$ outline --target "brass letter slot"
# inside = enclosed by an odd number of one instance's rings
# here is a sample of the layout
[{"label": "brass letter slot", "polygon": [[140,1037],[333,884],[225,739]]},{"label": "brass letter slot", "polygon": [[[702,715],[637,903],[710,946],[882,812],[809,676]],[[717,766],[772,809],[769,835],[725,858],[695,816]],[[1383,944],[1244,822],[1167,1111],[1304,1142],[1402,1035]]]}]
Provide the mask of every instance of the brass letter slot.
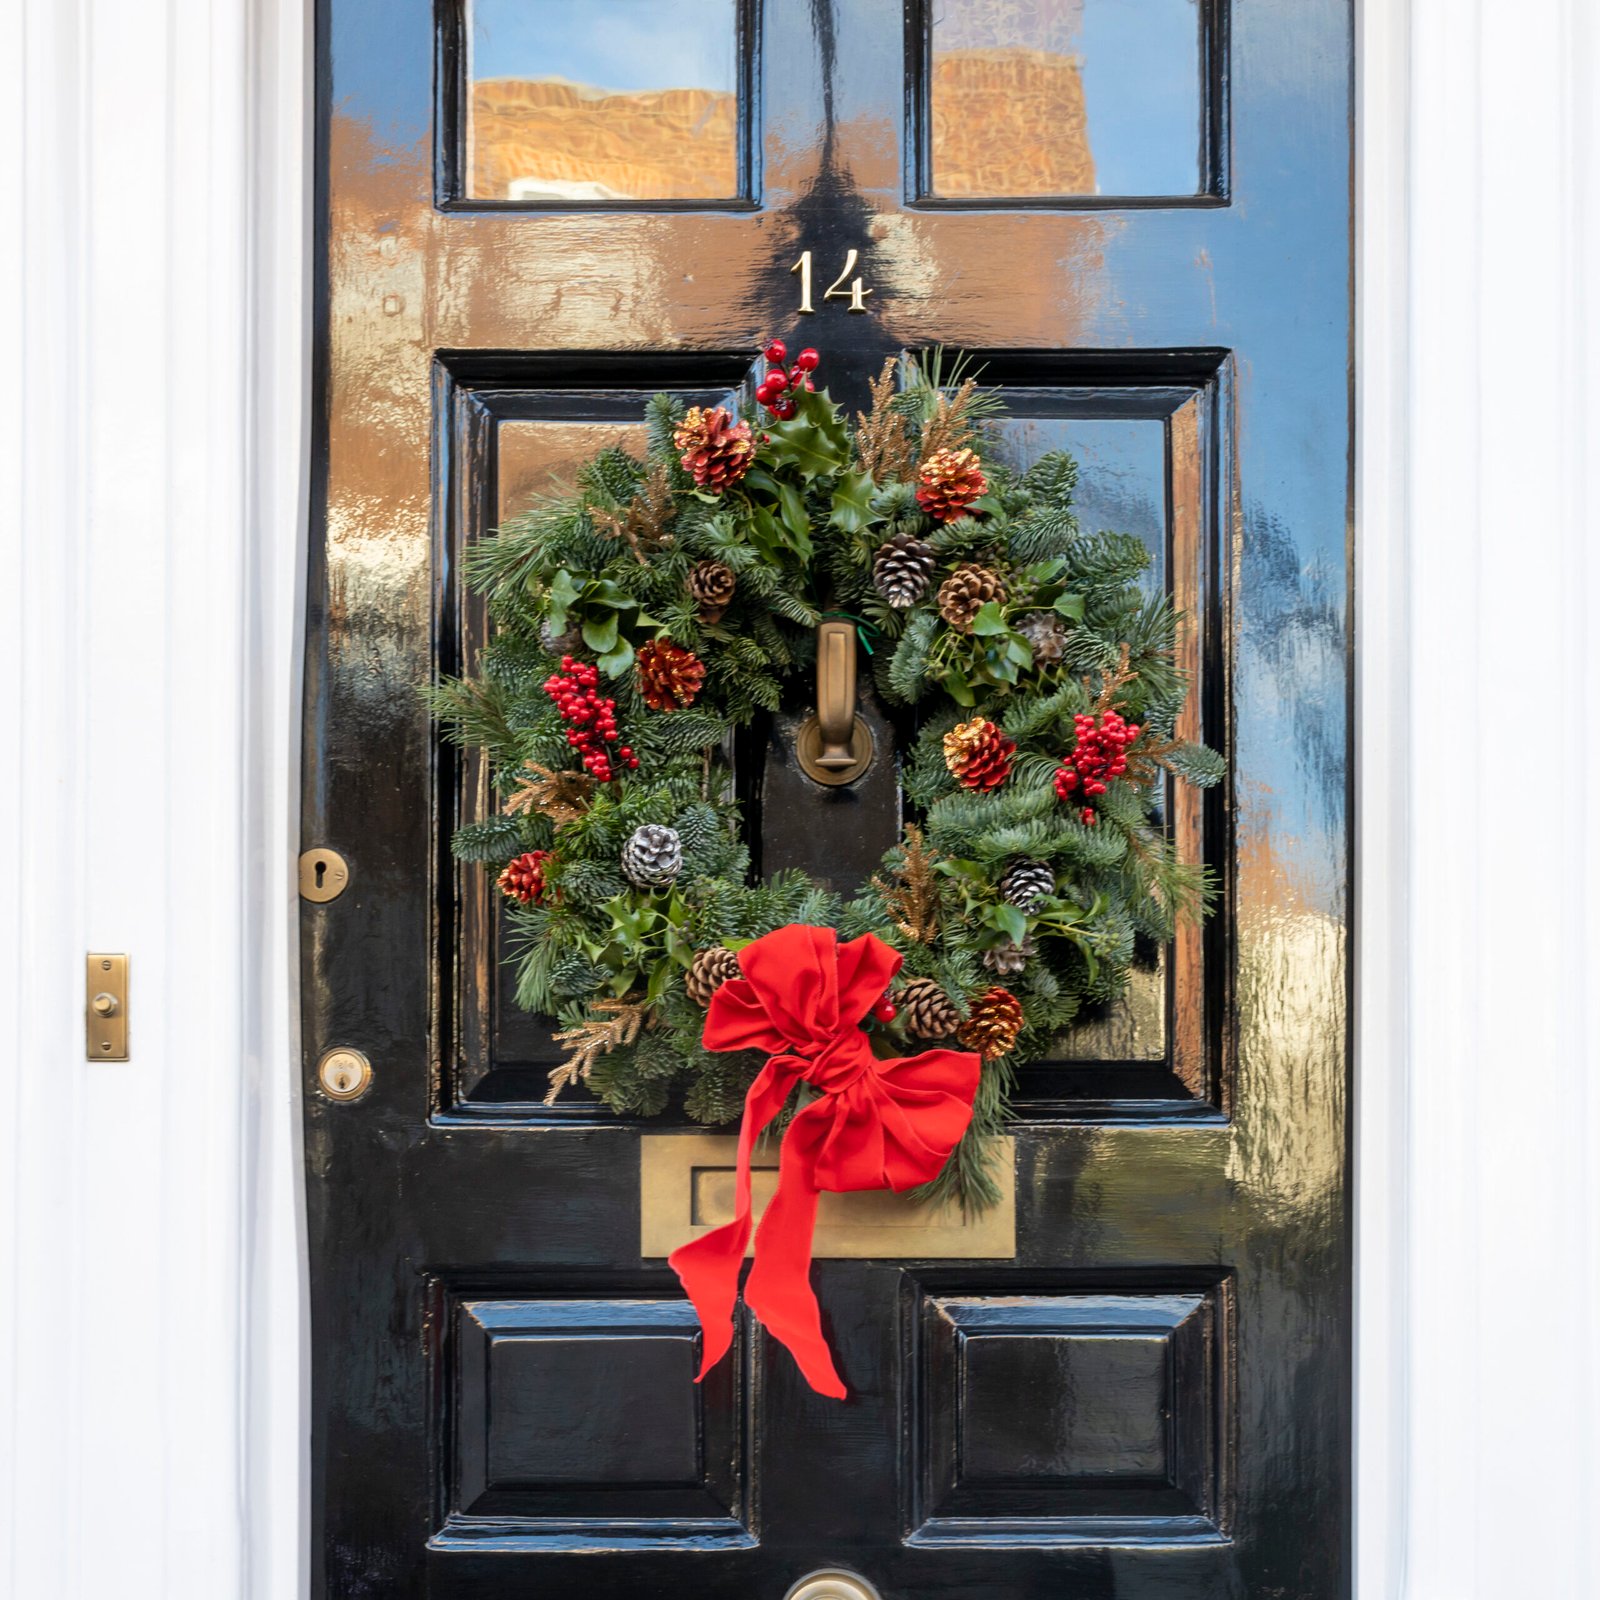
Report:
[{"label": "brass letter slot", "polygon": [[[996,1206],[967,1218],[956,1203],[931,1208],[886,1191],[822,1195],[813,1253],[816,1258],[893,1259],[1011,1259],[1015,1254],[1015,1141],[1001,1139],[992,1166],[1002,1194]],[[641,1196],[641,1256],[663,1258],[679,1245],[732,1218],[737,1140],[731,1137],[688,1134],[646,1134],[640,1140]],[[758,1217],[777,1184],[778,1141],[772,1138],[756,1149],[752,1178],[755,1209]]]}]

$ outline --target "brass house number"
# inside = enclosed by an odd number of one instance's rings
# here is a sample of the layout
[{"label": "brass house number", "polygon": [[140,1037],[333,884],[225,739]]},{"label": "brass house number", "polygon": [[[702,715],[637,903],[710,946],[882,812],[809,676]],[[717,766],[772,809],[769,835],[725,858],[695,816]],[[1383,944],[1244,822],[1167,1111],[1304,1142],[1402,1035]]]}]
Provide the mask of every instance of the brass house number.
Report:
[{"label": "brass house number", "polygon": [[[865,312],[865,297],[874,291],[866,287],[861,276],[850,277],[857,267],[860,252],[853,247],[847,253],[843,268],[833,282],[823,293],[823,299],[849,299],[849,312]],[[814,313],[816,308],[813,302],[813,251],[807,250],[803,252],[790,271],[799,275],[801,284],[800,312],[806,314]]]}]

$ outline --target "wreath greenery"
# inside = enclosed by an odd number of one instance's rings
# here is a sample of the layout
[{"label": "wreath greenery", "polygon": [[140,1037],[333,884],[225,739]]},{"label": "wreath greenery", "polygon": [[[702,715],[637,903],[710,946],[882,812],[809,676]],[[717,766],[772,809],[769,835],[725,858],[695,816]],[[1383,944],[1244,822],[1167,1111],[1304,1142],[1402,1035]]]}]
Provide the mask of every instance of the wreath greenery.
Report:
[{"label": "wreath greenery", "polygon": [[[1002,1127],[1015,1067],[1042,1054],[1085,1005],[1112,1001],[1124,988],[1138,941],[1166,941],[1180,918],[1204,914],[1213,888],[1202,867],[1178,860],[1159,819],[1165,775],[1204,786],[1223,776],[1218,755],[1172,735],[1186,694],[1173,649],[1179,617],[1140,586],[1148,551],[1132,535],[1081,532],[1072,512],[1075,462],[1054,452],[1017,474],[988,448],[998,398],[940,360],[887,362],[854,426],[813,382],[814,351],[788,368],[776,342],[753,406],[688,411],[666,394],[648,402],[645,459],[610,448],[583,465],[573,493],[539,503],[470,551],[467,580],[488,598],[494,631],[471,676],[440,682],[430,700],[454,740],[486,750],[503,810],[457,830],[455,854],[495,872],[508,899],[521,1007],[559,1019],[568,1057],[552,1074],[551,1097],[579,1080],[616,1112],[655,1115],[679,1098],[690,1118],[712,1125],[735,1119],[760,1060],[703,1050],[704,1005],[743,944],[789,922],[878,934],[905,956],[899,988],[876,1014],[887,1052],[953,1035],[985,1061],[971,1132],[936,1185],[975,1206],[993,1199],[982,1140]],[[905,796],[917,817],[867,888],[847,902],[797,872],[753,883],[729,782],[732,733],[782,703],[789,681],[813,665],[815,624],[828,613],[852,616],[872,638],[871,670],[880,696],[914,711],[919,728],[904,765]]]}]

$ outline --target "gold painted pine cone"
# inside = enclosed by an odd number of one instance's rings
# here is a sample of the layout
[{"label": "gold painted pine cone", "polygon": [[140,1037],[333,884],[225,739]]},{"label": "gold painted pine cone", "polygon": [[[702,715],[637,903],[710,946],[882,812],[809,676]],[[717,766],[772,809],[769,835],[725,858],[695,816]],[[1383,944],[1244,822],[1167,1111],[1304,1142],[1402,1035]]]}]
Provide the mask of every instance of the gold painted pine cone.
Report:
[{"label": "gold painted pine cone", "polygon": [[1002,578],[992,570],[975,563],[962,563],[943,583],[938,592],[938,605],[941,616],[952,627],[963,633],[970,632],[977,613],[984,604],[992,600],[1003,605],[1008,597]]},{"label": "gold painted pine cone", "polygon": [[924,462],[919,470],[916,497],[919,505],[928,516],[941,523],[947,523],[964,514],[968,506],[987,491],[988,484],[975,451],[964,448],[959,450],[945,449],[937,451]]},{"label": "gold painted pine cone", "polygon": [[705,676],[705,666],[692,652],[668,640],[645,642],[637,651],[637,666],[640,691],[647,704],[654,710],[665,712],[686,708],[692,704],[699,692]]},{"label": "gold painted pine cone", "polygon": [[968,1048],[979,1052],[985,1060],[993,1060],[1013,1050],[1023,1025],[1024,1016],[1022,1004],[1006,989],[996,986],[989,989],[972,1002],[966,1022],[961,1025],[957,1035],[959,1042]]},{"label": "gold painted pine cone", "polygon": [[674,443],[681,452],[681,464],[699,487],[718,493],[740,481],[754,461],[754,448],[749,423],[735,423],[724,407],[708,409],[692,407],[674,432]]},{"label": "gold painted pine cone", "polygon": [[965,787],[978,790],[991,790],[1003,783],[1009,775],[1016,746],[997,725],[980,716],[960,725],[943,736],[943,753],[948,770]]}]

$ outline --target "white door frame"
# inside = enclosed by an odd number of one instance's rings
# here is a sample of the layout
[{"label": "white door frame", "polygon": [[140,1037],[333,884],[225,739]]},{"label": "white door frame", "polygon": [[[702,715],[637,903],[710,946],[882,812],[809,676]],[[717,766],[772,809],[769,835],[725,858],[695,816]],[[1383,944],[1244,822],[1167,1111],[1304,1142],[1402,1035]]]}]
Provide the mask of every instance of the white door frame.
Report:
[{"label": "white door frame", "polygon": [[[297,1600],[306,1586],[305,1311],[293,946],[309,361],[311,44],[306,0],[16,0],[0,17],[1,212],[0,305],[16,360],[0,413],[0,481],[11,504],[0,572],[0,639],[11,663],[2,745],[24,780],[0,785],[0,1015],[8,1024],[0,1165],[0,1590],[33,1600]],[[1582,1529],[1600,1494],[1600,1096],[1589,1079],[1584,986],[1600,968],[1599,762],[1581,735],[1600,720],[1600,560],[1585,461],[1600,458],[1600,229],[1600,11],[1588,0],[1364,0],[1360,42],[1358,474],[1357,1563],[1359,1600],[1589,1599],[1600,1592],[1600,1556]],[[82,1062],[80,960],[91,947],[131,951],[133,1061],[122,1067]],[[1480,786],[1473,736],[1532,715],[1539,784]],[[1530,873],[1500,846],[1550,846],[1551,865]]]}]

